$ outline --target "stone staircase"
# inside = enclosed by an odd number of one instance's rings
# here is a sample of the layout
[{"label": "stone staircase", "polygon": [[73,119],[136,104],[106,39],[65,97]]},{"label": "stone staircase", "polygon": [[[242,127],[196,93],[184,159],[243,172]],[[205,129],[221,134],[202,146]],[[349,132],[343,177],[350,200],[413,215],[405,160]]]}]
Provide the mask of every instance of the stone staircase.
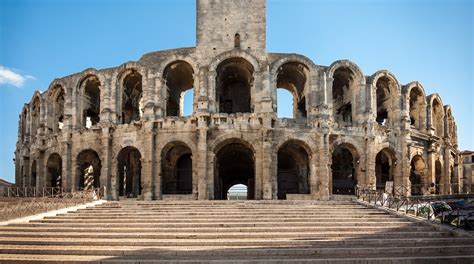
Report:
[{"label": "stone staircase", "polygon": [[420,222],[409,221],[376,209],[371,209],[350,201],[156,201],[150,202],[127,200],[119,202],[109,202],[98,206],[26,223],[0,226],[0,263],[60,263],[77,262],[100,263],[474,263],[474,236],[454,236],[453,232],[439,230]]}]

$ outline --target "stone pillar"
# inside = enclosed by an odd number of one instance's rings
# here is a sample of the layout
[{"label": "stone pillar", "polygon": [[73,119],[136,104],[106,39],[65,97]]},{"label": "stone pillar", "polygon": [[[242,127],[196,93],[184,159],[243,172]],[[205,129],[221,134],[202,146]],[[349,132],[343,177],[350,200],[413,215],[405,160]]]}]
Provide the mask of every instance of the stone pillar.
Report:
[{"label": "stone pillar", "polygon": [[366,150],[364,154],[366,156],[365,179],[365,185],[370,186],[371,186],[375,191],[377,182],[376,179],[375,167],[376,165],[376,153],[374,153],[373,145],[374,146],[375,146],[374,137],[367,137],[365,140],[365,148]]},{"label": "stone pillar", "polygon": [[101,171],[100,181],[102,189],[105,185],[106,191],[105,196],[107,200],[112,199],[112,194],[113,188],[111,182],[111,172],[114,168],[111,166],[112,158],[112,140],[113,130],[108,127],[102,127],[102,148]]},{"label": "stone pillar", "polygon": [[[261,200],[262,198],[262,190],[263,168],[264,163],[263,146],[259,144],[260,145],[258,150],[256,150],[255,157],[255,180],[254,187],[255,185],[254,199],[257,200]],[[251,190],[250,185],[248,189],[249,191]]]},{"label": "stone pillar", "polygon": [[197,152],[195,156],[196,157],[193,161],[193,168],[195,165],[197,173],[193,173],[193,176],[196,175],[198,179],[193,179],[193,182],[197,180],[197,198],[200,200],[205,200],[209,198],[209,195],[207,183],[209,179],[208,177],[213,176],[208,174],[207,165],[208,165],[207,158],[207,134],[208,128],[204,125],[199,124],[199,128],[198,129],[199,133],[198,135]]},{"label": "stone pillar", "polygon": [[[161,159],[162,161],[161,153],[162,145],[161,148],[156,148],[156,146],[153,150],[155,157],[155,170],[153,182],[154,182],[154,197],[157,201],[162,199],[162,179],[163,177],[162,172],[162,168]],[[157,130],[157,127],[156,126],[154,130],[155,146],[157,145],[156,139],[159,137]]]},{"label": "stone pillar", "polygon": [[154,177],[154,162],[155,154],[154,156],[155,149],[155,145],[154,138],[155,140],[154,131],[154,124],[150,122],[144,124],[144,127],[141,128],[144,133],[142,136],[143,140],[143,153],[141,153],[141,175],[142,195],[145,201],[151,201],[154,195],[152,191],[154,183],[153,179]]},{"label": "stone pillar", "polygon": [[36,165],[37,165],[37,178],[36,187],[38,188],[45,187],[46,177],[46,171],[45,158],[44,156],[45,154],[43,150],[36,150],[40,153],[39,154]]},{"label": "stone pillar", "polygon": [[430,149],[428,152],[427,166],[424,179],[422,179],[423,185],[423,191],[425,192],[430,188],[431,184],[432,183],[436,183],[435,176],[436,178],[435,165],[435,154],[434,150]]},{"label": "stone pillar", "polygon": [[319,140],[317,148],[318,148],[317,153],[313,153],[318,157],[316,157],[317,161],[317,166],[316,170],[320,177],[320,182],[321,182],[319,195],[321,200],[328,200],[332,192],[332,179],[331,162],[331,158],[332,154],[329,149],[329,135],[326,133],[319,135]]},{"label": "stone pillar", "polygon": [[211,200],[215,199],[214,188],[215,174],[218,173],[215,169],[215,163],[214,165],[215,159],[215,154],[211,151],[213,150],[208,150],[207,153],[207,187],[208,199]]},{"label": "stone pillar", "polygon": [[310,190],[311,196],[315,199],[319,199],[322,195],[322,191],[321,186],[322,188],[322,183],[320,177],[318,177],[318,157],[316,153],[316,152],[311,153],[311,154],[309,162],[310,162],[309,167],[310,173],[309,177],[310,185]]},{"label": "stone pillar", "polygon": [[277,159],[272,159],[272,147],[273,143],[272,136],[272,131],[264,129],[262,131],[263,136],[262,141],[262,179],[262,187],[261,191],[263,199],[269,200],[273,198],[272,191],[272,177],[271,177],[273,169],[272,168],[272,164],[277,165]]}]

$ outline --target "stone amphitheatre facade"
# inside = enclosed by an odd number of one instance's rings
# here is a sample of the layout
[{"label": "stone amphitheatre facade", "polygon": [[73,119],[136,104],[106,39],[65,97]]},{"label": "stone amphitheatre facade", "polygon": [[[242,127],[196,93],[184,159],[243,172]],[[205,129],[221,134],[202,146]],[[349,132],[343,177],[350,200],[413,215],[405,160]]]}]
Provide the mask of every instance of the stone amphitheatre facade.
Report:
[{"label": "stone amphitheatre facade", "polygon": [[[423,86],[416,81],[403,85],[388,70],[381,70],[367,76],[355,63],[345,60],[337,61],[328,66],[319,65],[301,54],[266,53],[266,0],[225,1],[221,0],[197,0],[197,47],[154,52],[143,55],[139,60],[125,63],[117,67],[99,70],[90,69],[54,80],[45,92],[35,92],[20,114],[18,139],[15,157],[17,186],[44,187],[83,188],[86,170],[92,171],[94,187],[106,187],[107,198],[136,197],[147,199],[226,199],[228,189],[236,183],[248,186],[248,199],[330,199],[333,194],[353,194],[355,186],[384,189],[388,180],[408,194],[413,191],[409,186],[418,184],[427,189],[438,183],[437,193],[455,193],[462,183],[458,159],[456,125],[449,105],[444,105],[438,94],[426,95]],[[287,89],[293,96],[293,118],[277,118],[277,88]],[[192,88],[194,92],[192,116],[183,116],[183,94]]]}]

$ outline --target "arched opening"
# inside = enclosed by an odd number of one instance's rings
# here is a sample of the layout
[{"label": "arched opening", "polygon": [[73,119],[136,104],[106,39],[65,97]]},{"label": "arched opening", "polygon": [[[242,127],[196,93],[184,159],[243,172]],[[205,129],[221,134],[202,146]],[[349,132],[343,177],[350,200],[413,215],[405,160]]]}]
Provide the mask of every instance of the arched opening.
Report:
[{"label": "arched opening", "polygon": [[248,189],[246,185],[242,184],[235,184],[228,189],[227,194],[227,199],[230,200],[247,200],[248,194]]},{"label": "arched opening", "polygon": [[422,91],[419,87],[415,87],[410,90],[410,97],[409,101],[410,109],[410,120],[411,126],[412,126],[417,129],[420,130],[424,129],[425,125],[426,115],[426,101],[424,97],[424,95]]},{"label": "arched opening", "polygon": [[49,157],[47,161],[47,172],[46,183],[46,187],[58,187],[58,188],[62,187],[62,159],[60,155],[56,153],[52,153]]},{"label": "arched opening", "polygon": [[291,141],[284,144],[278,151],[277,177],[278,187],[278,194],[277,192],[278,199],[286,199],[288,194],[310,194],[309,181],[309,159],[308,154],[304,148],[299,143]]},{"label": "arched opening", "polygon": [[376,159],[375,167],[376,179],[376,189],[381,190],[385,190],[387,180],[388,181],[394,181],[393,172],[394,161],[394,157],[389,149],[384,149],[377,154]]},{"label": "arched opening", "polygon": [[435,135],[439,137],[439,138],[443,138],[444,136],[444,114],[443,107],[439,101],[440,100],[435,99],[433,100],[432,109],[432,123],[435,130]]},{"label": "arched opening", "polygon": [[193,89],[194,85],[194,71],[191,65],[184,61],[177,61],[170,64],[165,68],[164,73],[164,79],[166,87],[166,116],[183,116],[183,101],[184,95],[187,90]]},{"label": "arched opening", "polygon": [[234,48],[240,48],[240,34],[238,33],[236,33],[234,37]]},{"label": "arched opening", "polygon": [[141,116],[140,109],[140,103],[142,96],[143,91],[142,88],[142,77],[137,71],[133,70],[123,79],[122,94],[122,111],[121,109],[122,124],[128,124],[134,121],[139,120]]},{"label": "arched opening", "polygon": [[97,76],[93,75],[89,75],[91,76],[86,77],[81,84],[82,98],[82,117],[81,121],[83,126],[87,128],[90,128],[95,125],[99,123],[100,119],[100,101],[101,103],[100,94],[100,88],[101,84]]},{"label": "arched opening", "polygon": [[352,152],[348,147],[344,145],[340,145],[333,151],[332,158],[332,163],[331,167],[332,171],[332,178],[333,194],[338,194],[353,195],[355,192],[355,187],[357,183],[356,160]]},{"label": "arched opening", "polygon": [[255,168],[253,151],[248,147],[242,143],[236,143],[232,142],[221,148],[216,154],[214,188],[215,199],[227,199],[227,190],[232,186],[236,184],[242,184],[248,186],[248,190],[247,199],[254,199],[255,185]]},{"label": "arched opening", "polygon": [[37,180],[37,163],[35,159],[32,163],[31,168],[31,173],[30,186],[33,187],[38,187],[36,186]]},{"label": "arched opening", "polygon": [[[285,89],[291,93],[293,101],[292,102],[292,113],[291,117],[296,119],[305,118],[307,117],[306,104],[305,94],[304,94],[307,83],[307,76],[309,76],[309,72],[308,68],[304,65],[300,63],[296,62],[289,62],[282,65],[279,69],[277,75],[277,88]],[[283,105],[280,105],[277,96],[277,110]]]},{"label": "arched opening", "polygon": [[162,151],[162,162],[161,160],[162,168],[162,192],[164,195],[169,194],[192,194],[192,189],[193,185],[192,178],[192,153],[190,148],[184,144],[179,142],[169,143]]},{"label": "arched opening", "polygon": [[117,174],[118,178],[117,185],[118,196],[124,196],[130,198],[134,198],[140,196],[142,191],[141,180],[141,155],[138,149],[134,147],[129,146],[122,149],[117,156],[118,173]]},{"label": "arched opening", "polygon": [[293,106],[294,100],[293,95],[287,90],[282,88],[278,88],[277,91],[277,117],[280,118],[294,118],[293,110]]},{"label": "arched opening", "polygon": [[182,96],[182,103],[180,103],[180,113],[182,113],[182,116],[191,116],[193,113],[193,105],[194,93],[194,89],[190,89],[186,91],[185,91]]},{"label": "arched opening", "polygon": [[218,112],[231,114],[239,112],[244,113],[252,112],[251,101],[251,89],[253,85],[254,78],[253,77],[254,70],[252,64],[241,58],[230,58],[220,63],[217,68],[216,87],[216,98],[218,105]]},{"label": "arched opening", "polygon": [[21,135],[22,143],[26,143],[29,139],[28,131],[27,130],[28,118],[29,116],[26,107],[22,113],[22,114],[20,122],[20,131]]},{"label": "arched opening", "polygon": [[442,173],[442,165],[440,161],[436,159],[435,164],[435,194],[440,194],[441,191],[444,187]]},{"label": "arched opening", "polygon": [[59,85],[55,85],[50,92],[49,103],[47,107],[48,109],[48,115],[47,120],[49,132],[50,131],[54,133],[57,133],[63,129],[64,123],[64,110],[65,98],[64,89]]},{"label": "arched opening", "polygon": [[388,77],[382,77],[377,80],[376,87],[376,103],[377,107],[376,114],[376,122],[380,125],[384,126],[388,126],[391,119],[391,115],[393,114],[392,103],[392,91],[394,84]]},{"label": "arched opening", "polygon": [[30,134],[32,139],[34,140],[38,132],[38,130],[40,123],[40,111],[41,113],[40,101],[38,97],[35,97],[35,98],[32,103],[31,114],[31,125]]},{"label": "arched opening", "polygon": [[333,108],[333,114],[335,123],[342,125],[348,125],[352,124],[353,116],[353,100],[355,89],[355,74],[350,68],[346,67],[341,67],[334,71],[333,80],[332,90]]},{"label": "arched opening", "polygon": [[93,188],[99,188],[100,186],[101,162],[99,156],[95,150],[87,149],[80,152],[77,157],[77,176],[76,183],[79,189],[85,189],[89,190]]},{"label": "arched opening", "polygon": [[425,170],[425,163],[423,159],[420,155],[417,155],[412,158],[411,165],[409,181],[410,181],[410,185],[411,195],[422,195],[423,193],[423,185],[422,187]]}]

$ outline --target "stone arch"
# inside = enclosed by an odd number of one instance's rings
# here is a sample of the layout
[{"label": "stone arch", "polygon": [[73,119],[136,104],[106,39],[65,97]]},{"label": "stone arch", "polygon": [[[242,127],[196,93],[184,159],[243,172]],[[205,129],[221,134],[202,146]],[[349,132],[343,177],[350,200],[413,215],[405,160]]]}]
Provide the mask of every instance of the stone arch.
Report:
[{"label": "stone arch", "polygon": [[22,112],[20,119],[20,129],[19,127],[21,142],[24,143],[28,142],[30,137],[30,132],[29,123],[30,125],[29,119],[30,115],[29,114],[29,107],[26,105],[24,105],[21,114]]},{"label": "stone arch", "polygon": [[30,136],[33,141],[35,139],[39,129],[41,125],[41,116],[43,111],[42,106],[43,105],[42,100],[41,94],[37,91],[36,91],[32,99],[30,106],[30,116],[31,120],[30,127]]},{"label": "stone arch", "polygon": [[181,141],[173,141],[168,143],[162,148],[161,155],[162,195],[172,194],[174,195],[179,194],[192,194],[193,190],[193,171],[192,150],[187,144]]},{"label": "stone arch", "polygon": [[276,89],[284,89],[288,91],[292,94],[293,100],[293,118],[298,119],[307,117],[306,99],[306,95],[310,86],[311,78],[311,70],[307,65],[295,60],[288,60],[277,69],[274,82],[273,81],[272,86]]},{"label": "stone arch", "polygon": [[248,113],[253,112],[252,98],[251,94],[254,86],[255,74],[255,68],[246,60],[242,58],[235,57],[229,58],[221,62],[216,69],[215,88],[215,94],[217,110],[218,112],[231,114],[240,112],[243,113]]},{"label": "stone arch", "polygon": [[245,184],[248,188],[248,195],[247,199],[255,199],[255,178],[256,174],[255,169],[255,152],[249,143],[242,139],[238,138],[231,138],[220,142],[214,149],[214,195],[215,199],[226,199],[228,189],[235,184]]},{"label": "stone arch", "polygon": [[86,70],[85,73],[78,83],[77,95],[78,113],[78,124],[83,127],[89,128],[94,125],[98,124],[100,120],[101,105],[102,91],[102,85],[100,80],[98,74],[94,74],[95,70]]},{"label": "stone arch", "polygon": [[210,62],[209,67],[210,70],[216,72],[217,70],[218,65],[225,61],[225,60],[235,58],[241,58],[245,60],[252,65],[252,66],[255,71],[259,71],[260,69],[260,64],[258,59],[251,54],[247,52],[240,50],[232,50],[220,54],[218,55]]},{"label": "stone arch", "polygon": [[353,62],[348,60],[339,60],[334,62],[327,68],[326,72],[328,77],[330,78],[334,78],[334,74],[337,69],[342,68],[347,68],[351,69],[354,73],[357,80],[361,83],[365,83],[365,78],[363,73],[359,66]]},{"label": "stone arch", "polygon": [[62,159],[60,155],[58,153],[54,152],[55,153],[50,154],[47,160],[47,170],[45,186],[48,187],[53,187],[58,188],[62,187]]},{"label": "stone arch", "polygon": [[430,106],[429,108],[431,121],[430,119],[430,121],[431,125],[434,130],[435,135],[439,137],[439,138],[443,138],[444,136],[444,120],[445,116],[443,104],[438,94],[433,94],[429,96],[428,96],[427,100]]},{"label": "stone arch", "polygon": [[330,94],[332,94],[332,114],[334,122],[340,126],[351,125],[357,116],[358,98],[361,94],[360,87],[361,84],[365,83],[365,79],[362,72],[357,65],[349,61],[345,60],[343,61],[335,61],[327,70],[327,77],[332,78],[332,82]]},{"label": "stone arch", "polygon": [[237,132],[230,132],[232,133],[227,133],[217,137],[210,145],[209,143],[209,148],[213,153],[217,153],[221,148],[227,144],[234,143],[238,143],[242,144],[252,150],[253,153],[257,153],[257,151],[255,147],[250,142],[250,140],[244,138],[244,137],[241,133]]},{"label": "stone arch", "polygon": [[399,102],[400,86],[398,81],[393,74],[386,70],[382,70],[375,73],[370,77],[369,81],[375,89],[375,121],[380,125],[388,126],[393,127],[396,119],[395,115],[399,109]]},{"label": "stone arch", "polygon": [[390,147],[386,147],[378,151],[375,159],[375,163],[376,189],[381,190],[385,190],[386,181],[390,181],[394,182],[395,178],[395,169],[397,161],[395,151]]},{"label": "stone arch", "polygon": [[167,64],[163,71],[163,82],[166,92],[165,99],[166,97],[166,116],[182,116],[184,111],[184,96],[185,92],[191,89],[196,90],[194,85],[195,81],[194,79],[195,71],[192,65],[188,62],[184,60],[174,60]]},{"label": "stone arch", "polygon": [[354,194],[355,190],[355,187],[360,180],[360,154],[355,145],[345,142],[333,144],[332,152],[332,158],[331,165],[332,177],[332,182],[331,182],[333,194]]},{"label": "stone arch", "polygon": [[50,87],[48,90],[49,97],[48,98],[49,103],[48,104],[48,118],[47,116],[48,129],[50,132],[57,133],[62,130],[64,125],[65,107],[65,98],[66,94],[64,86],[61,86],[58,81],[56,84]]},{"label": "stone arch", "polygon": [[99,188],[101,185],[100,180],[101,166],[101,162],[100,158],[98,154],[95,150],[88,148],[90,149],[85,149],[80,152],[77,156],[76,160],[77,168],[77,174],[76,185],[79,189],[88,187]]},{"label": "stone arch", "polygon": [[118,196],[133,197],[135,198],[141,195],[142,190],[141,179],[142,178],[141,171],[142,167],[141,162],[142,156],[138,148],[131,146],[124,146],[118,153],[116,158],[117,160],[117,190]]},{"label": "stone arch", "polygon": [[116,95],[117,108],[118,118],[118,122],[122,124],[128,124],[134,121],[139,121],[142,115],[143,107],[142,102],[144,93],[143,86],[143,78],[144,74],[143,70],[137,67],[129,66],[125,65],[121,68],[123,68],[117,76],[117,91],[119,91]]},{"label": "stone arch", "polygon": [[409,175],[410,191],[411,195],[422,195],[424,191],[425,178],[426,168],[426,164],[422,156],[418,154],[417,154],[412,157],[410,165],[410,177]]},{"label": "stone arch", "polygon": [[406,106],[409,113],[409,118],[411,126],[416,129],[421,130],[426,130],[426,119],[427,121],[426,112],[426,98],[425,93],[423,88],[419,82],[411,82],[403,88],[403,91],[405,96]]},{"label": "stone arch", "polygon": [[278,187],[277,194],[278,199],[286,199],[287,194],[310,194],[310,162],[311,158],[308,145],[300,140],[288,140],[281,145],[278,149],[277,164],[277,183]]}]

